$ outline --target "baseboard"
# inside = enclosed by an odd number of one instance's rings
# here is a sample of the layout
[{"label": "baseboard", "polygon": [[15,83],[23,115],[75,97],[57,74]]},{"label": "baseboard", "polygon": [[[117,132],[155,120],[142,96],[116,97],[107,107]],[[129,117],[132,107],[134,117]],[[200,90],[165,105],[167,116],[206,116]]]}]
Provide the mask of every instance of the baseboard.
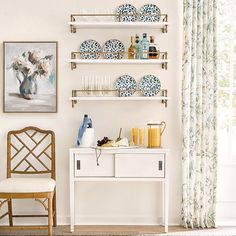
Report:
[{"label": "baseboard", "polygon": [[229,226],[231,227],[236,225],[236,218],[234,217],[230,217],[232,218],[226,217],[228,218],[221,218],[217,219],[216,225],[219,226]]},{"label": "baseboard", "polygon": [[[142,217],[126,215],[124,216],[84,216],[76,217],[75,222],[76,225],[162,225],[162,218],[160,217],[156,218],[145,216],[147,217]],[[70,223],[70,217],[68,216],[58,216],[57,220],[59,225],[69,225]],[[178,218],[170,218],[169,221],[169,225],[174,225],[172,226],[180,225],[180,219]]]},{"label": "baseboard", "polygon": [[[76,225],[162,225],[162,218],[160,217],[156,218],[145,216],[147,217],[141,217],[128,215],[122,216],[101,216],[103,215],[97,216],[92,215],[90,216],[84,216],[76,217],[75,222]],[[46,224],[48,220],[44,219],[39,219],[35,218],[30,220],[26,218],[24,219],[15,219],[15,222],[20,225],[27,224],[27,223],[31,225],[42,224]],[[233,218],[221,218],[217,219],[216,225],[221,227],[228,226],[235,226],[236,218],[231,217]],[[70,217],[68,216],[64,216],[58,215],[57,220],[58,225],[69,225],[70,223]],[[177,226],[181,225],[181,223],[180,218],[176,217],[177,218],[169,218],[169,225],[172,226]],[[2,219],[0,223],[0,225],[8,225],[8,219],[7,217],[3,219]]]},{"label": "baseboard", "polygon": [[[161,217],[156,218],[145,216],[147,217],[141,217],[128,215],[122,216],[101,216],[103,215],[97,216],[92,215],[90,216],[84,216],[76,217],[75,222],[76,225],[163,225]],[[43,224],[47,224],[47,219],[41,219],[33,218],[35,219],[20,218],[16,218],[18,219],[14,219],[14,222],[19,225],[29,224],[32,225]],[[59,216],[61,215],[57,216],[57,224],[60,225],[70,225],[70,217],[68,216]],[[169,221],[169,225],[177,226],[180,225],[180,219],[178,218],[170,218]],[[8,225],[8,219],[7,217],[3,219],[2,219],[0,223],[0,225]]]}]

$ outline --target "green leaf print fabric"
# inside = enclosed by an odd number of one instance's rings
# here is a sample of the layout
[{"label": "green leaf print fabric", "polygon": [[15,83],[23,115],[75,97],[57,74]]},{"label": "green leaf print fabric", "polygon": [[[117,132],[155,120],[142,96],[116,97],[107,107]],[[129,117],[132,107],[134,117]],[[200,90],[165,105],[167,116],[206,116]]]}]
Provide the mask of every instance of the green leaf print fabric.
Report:
[{"label": "green leaf print fabric", "polygon": [[183,138],[182,158],[183,182],[182,189],[183,193],[182,198],[182,218],[184,227],[197,227],[215,227],[216,190],[217,170],[217,64],[216,35],[216,15],[217,7],[216,0],[184,0],[184,33],[182,95],[182,116]]}]

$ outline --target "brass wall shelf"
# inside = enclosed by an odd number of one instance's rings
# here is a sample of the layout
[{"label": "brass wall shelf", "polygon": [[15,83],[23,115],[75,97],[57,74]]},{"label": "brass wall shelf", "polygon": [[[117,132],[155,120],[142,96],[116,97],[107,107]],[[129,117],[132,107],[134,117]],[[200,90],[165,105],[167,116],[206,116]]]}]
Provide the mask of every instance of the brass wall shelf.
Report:
[{"label": "brass wall shelf", "polygon": [[[123,97],[119,96],[120,92],[116,90],[72,90],[72,97],[70,97],[70,99],[72,103],[72,107],[74,107],[77,102],[80,101],[159,101],[167,107],[168,100],[170,99],[167,95],[167,90],[164,89],[160,91],[160,95],[150,97],[142,96],[135,96]],[[96,93],[101,93],[99,92],[110,93],[116,93],[117,95],[118,96],[110,95],[112,96],[107,96],[101,95],[95,96]],[[89,93],[91,96],[86,95]],[[141,90],[137,90],[135,91],[139,91]]]},{"label": "brass wall shelf", "polygon": [[[103,13],[93,14],[87,13],[85,14],[71,14],[69,24],[71,33],[76,33],[78,29],[147,29],[161,29],[163,33],[167,33],[168,29],[168,14],[157,14],[160,16],[160,20],[157,22],[143,22],[139,21],[133,22],[121,22],[121,16],[131,14],[109,14]],[[95,89],[97,90],[89,89],[83,90],[72,90],[72,96],[70,99],[72,103],[72,108],[80,101],[159,101],[167,107],[167,105],[169,98],[167,95],[167,90],[165,89],[161,90],[159,95],[151,97],[141,96],[141,94],[134,96],[124,97],[120,96],[120,92],[116,90],[108,89]],[[69,61],[72,70],[76,69],[78,65],[95,64],[116,64],[151,65],[161,65],[161,68],[167,70],[167,66],[169,61],[167,56],[167,52],[160,52],[160,57],[157,59],[128,59],[128,52],[117,52],[123,55],[123,59],[105,59],[102,55],[111,53],[114,54],[113,52],[92,52],[92,54],[100,55],[101,58],[97,59],[85,59],[81,58],[81,53],[89,54],[89,52],[78,52],[71,52],[71,58]],[[139,19],[139,14],[135,14]],[[139,90],[136,91],[140,92]]]},{"label": "brass wall shelf", "polygon": [[[128,52],[117,52],[117,54],[123,54],[125,55],[125,59],[81,59],[81,56],[82,52],[71,52],[71,58],[69,62],[71,63],[71,68],[72,70],[76,69],[78,64],[146,64],[144,65],[160,64],[162,68],[163,69],[167,70],[167,66],[169,61],[167,57],[167,52],[160,52],[160,58],[158,59],[127,59],[127,56]],[[94,52],[91,54],[109,54],[109,52],[104,52],[94,53]],[[89,54],[87,52],[83,54]],[[113,51],[112,54],[115,54]]]},{"label": "brass wall shelf", "polygon": [[[160,21],[156,22],[143,22],[139,21],[133,22],[121,22],[120,17],[126,15],[135,15],[139,18],[140,14],[109,14],[103,13],[93,14],[87,13],[89,14],[71,14],[70,18],[70,22],[67,23],[70,25],[70,29],[71,33],[76,33],[77,29],[88,28],[100,28],[100,29],[104,28],[108,28],[112,29],[117,28],[142,28],[161,29],[163,33],[167,33],[168,29],[168,15],[166,14],[158,14],[159,17],[160,15]],[[105,18],[113,17],[118,21],[103,21],[101,20]],[[91,20],[92,16],[96,18],[96,21],[87,21],[90,17]],[[82,21],[79,19],[84,17],[86,17],[86,22]],[[150,15],[150,14],[146,14],[146,15]],[[153,16],[155,14],[151,14]]]}]

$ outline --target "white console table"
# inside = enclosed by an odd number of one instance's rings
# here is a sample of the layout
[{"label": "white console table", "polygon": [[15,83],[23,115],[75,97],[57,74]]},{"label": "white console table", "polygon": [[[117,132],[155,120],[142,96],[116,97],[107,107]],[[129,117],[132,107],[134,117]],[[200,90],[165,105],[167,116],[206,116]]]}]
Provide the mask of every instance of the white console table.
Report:
[{"label": "white console table", "polygon": [[163,220],[166,234],[168,230],[168,157],[167,159],[168,149],[131,148],[90,148],[71,148],[70,151],[70,225],[71,223],[70,229],[72,233],[74,230],[75,219],[74,200],[74,189],[76,181],[157,181],[162,182],[163,200]]}]

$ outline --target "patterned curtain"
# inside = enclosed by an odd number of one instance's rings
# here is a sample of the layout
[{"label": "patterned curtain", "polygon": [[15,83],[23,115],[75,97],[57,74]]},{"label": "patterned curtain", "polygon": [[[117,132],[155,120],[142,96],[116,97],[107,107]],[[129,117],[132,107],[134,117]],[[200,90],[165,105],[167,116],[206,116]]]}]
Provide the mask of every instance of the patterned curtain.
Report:
[{"label": "patterned curtain", "polygon": [[184,226],[193,228],[196,227],[215,227],[215,221],[217,165],[217,134],[216,130],[217,120],[217,89],[216,36],[216,0],[184,0],[184,43],[183,66],[182,97],[182,115],[183,137],[182,162],[183,168],[183,184],[182,188],[183,192],[182,201],[182,218]]}]

